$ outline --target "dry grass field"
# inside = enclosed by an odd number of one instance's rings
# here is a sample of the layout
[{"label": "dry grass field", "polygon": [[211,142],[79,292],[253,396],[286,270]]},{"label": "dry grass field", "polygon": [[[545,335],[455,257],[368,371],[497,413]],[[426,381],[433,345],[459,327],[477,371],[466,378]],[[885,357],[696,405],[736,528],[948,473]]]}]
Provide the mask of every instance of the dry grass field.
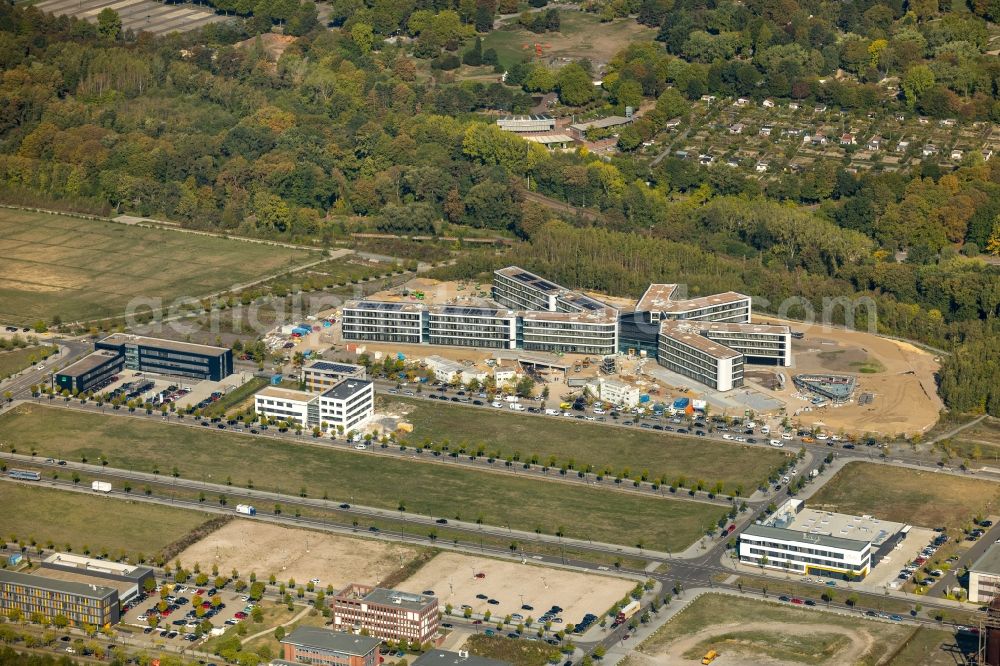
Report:
[{"label": "dry grass field", "polygon": [[121,315],[132,298],[161,298],[165,307],[178,297],[200,297],[319,258],[318,253],[162,229],[155,229],[18,210],[0,209],[0,263],[5,267],[0,282],[0,321],[32,323],[40,319],[49,321],[58,314],[65,322]]},{"label": "dry grass field", "polygon": [[847,465],[808,501],[809,506],[815,509],[836,511],[851,514],[870,514],[882,519],[927,527],[945,526],[957,527],[972,519],[979,511],[984,514],[995,513],[1000,499],[1000,484],[973,478],[965,478],[943,473],[910,469],[870,463],[856,462]]},{"label": "dry grass field", "polygon": [[381,541],[346,537],[237,519],[184,550],[177,558],[185,565],[192,566],[198,562],[204,569],[211,563],[218,564],[221,571],[228,571],[234,568],[241,572],[254,572],[265,581],[272,572],[280,582],[293,579],[302,584],[317,577],[322,588],[331,585],[337,590],[351,583],[377,584],[404,568],[421,552],[418,548]]}]

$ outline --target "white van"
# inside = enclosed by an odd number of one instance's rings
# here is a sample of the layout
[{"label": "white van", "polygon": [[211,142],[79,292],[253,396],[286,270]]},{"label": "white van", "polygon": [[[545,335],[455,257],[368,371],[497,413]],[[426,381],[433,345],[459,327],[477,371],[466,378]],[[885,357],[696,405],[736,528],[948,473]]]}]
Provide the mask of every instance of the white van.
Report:
[{"label": "white van", "polygon": [[776,447],[783,447],[784,445],[782,441],[777,439],[771,439],[769,443],[770,443],[771,446]]},{"label": "white van", "polygon": [[558,416],[562,413],[558,410],[554,409],[546,409],[545,412],[546,415]]},{"label": "white van", "polygon": [[525,407],[517,403],[511,403],[509,406],[510,410],[521,412],[519,411],[525,411]]},{"label": "white van", "polygon": [[770,434],[770,430],[769,426],[765,425],[763,426],[762,426],[760,430],[761,434],[766,435]]}]

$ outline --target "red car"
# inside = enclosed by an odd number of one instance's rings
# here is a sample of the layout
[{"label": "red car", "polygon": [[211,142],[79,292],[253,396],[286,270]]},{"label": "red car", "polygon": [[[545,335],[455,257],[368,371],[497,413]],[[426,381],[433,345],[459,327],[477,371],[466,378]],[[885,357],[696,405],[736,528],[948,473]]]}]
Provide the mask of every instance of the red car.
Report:
[{"label": "red car", "polygon": [[479,619],[472,621],[472,624],[476,625],[480,625],[483,623],[482,620],[477,620]]},{"label": "red car", "polygon": [[914,564],[919,565],[917,566],[922,565],[926,563],[927,559],[923,557],[919,557],[914,560]]},{"label": "red car", "polygon": [[205,594],[205,590],[203,589],[198,589],[196,592],[197,595],[204,596]]},{"label": "red car", "polygon": [[475,576],[476,579],[484,579],[486,576],[486,574],[484,573],[476,573]]},{"label": "red car", "polygon": [[793,598],[790,600],[792,604],[796,604],[800,605],[805,604],[803,600],[799,598]]},{"label": "red car", "polygon": [[201,604],[202,608],[207,610],[211,608],[212,606],[211,602],[207,601],[206,601]]},{"label": "red car", "polygon": [[235,613],[234,617],[237,619],[241,619],[239,620],[245,619],[248,617],[246,613],[241,611],[236,613]]}]

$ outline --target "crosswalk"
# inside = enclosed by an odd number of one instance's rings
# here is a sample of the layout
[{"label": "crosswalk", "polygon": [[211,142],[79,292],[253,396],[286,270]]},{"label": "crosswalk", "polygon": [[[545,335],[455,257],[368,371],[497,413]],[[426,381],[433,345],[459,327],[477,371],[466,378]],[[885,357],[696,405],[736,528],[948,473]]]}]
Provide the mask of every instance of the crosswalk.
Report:
[{"label": "crosswalk", "polygon": [[136,33],[145,32],[160,36],[173,32],[182,32],[192,30],[208,24],[227,20],[232,17],[219,16],[210,9],[189,4],[166,4],[152,0],[43,0],[35,5],[44,12],[59,15],[70,15],[92,22],[103,9],[110,8],[116,11],[122,19],[123,30],[131,30]]}]

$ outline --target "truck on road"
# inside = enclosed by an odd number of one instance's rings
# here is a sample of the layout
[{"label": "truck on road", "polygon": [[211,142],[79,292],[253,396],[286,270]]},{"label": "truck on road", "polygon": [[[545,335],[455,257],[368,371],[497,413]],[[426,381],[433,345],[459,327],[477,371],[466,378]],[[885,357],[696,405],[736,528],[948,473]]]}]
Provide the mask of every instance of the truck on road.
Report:
[{"label": "truck on road", "polygon": [[112,485],[110,482],[100,481],[93,481],[91,485],[92,490],[97,492],[110,493],[112,489]]},{"label": "truck on road", "polygon": [[250,516],[256,516],[256,509],[252,505],[242,504],[238,504],[236,507],[237,514],[238,513]]},{"label": "truck on road", "polygon": [[638,600],[633,600],[620,609],[616,617],[616,623],[620,625],[624,623],[638,612],[641,606]]}]

